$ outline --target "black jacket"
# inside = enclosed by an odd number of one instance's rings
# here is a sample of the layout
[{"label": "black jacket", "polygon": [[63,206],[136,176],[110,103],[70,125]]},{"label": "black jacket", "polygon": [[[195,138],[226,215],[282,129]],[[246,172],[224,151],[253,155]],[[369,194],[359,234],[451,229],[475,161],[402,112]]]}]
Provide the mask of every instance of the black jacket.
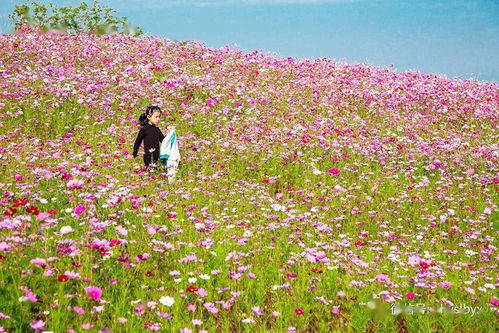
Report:
[{"label": "black jacket", "polygon": [[[146,124],[140,129],[134,144],[133,151],[133,157],[136,157],[142,141],[144,141],[144,149],[146,157],[151,155],[151,154],[155,156],[159,156],[160,150],[160,143],[164,138],[164,136],[160,129],[157,126],[149,124]],[[148,150],[155,149],[152,153]]]}]

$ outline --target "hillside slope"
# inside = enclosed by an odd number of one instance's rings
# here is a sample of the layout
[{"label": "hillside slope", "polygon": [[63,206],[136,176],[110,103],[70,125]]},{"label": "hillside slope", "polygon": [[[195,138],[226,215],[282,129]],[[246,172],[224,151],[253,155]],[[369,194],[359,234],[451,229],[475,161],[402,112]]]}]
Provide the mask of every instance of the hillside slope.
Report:
[{"label": "hillside slope", "polygon": [[[401,73],[368,65],[341,63],[325,58],[312,61],[267,56],[256,51],[248,54],[229,48],[211,49],[196,41],[176,42],[156,37],[69,35],[26,29],[16,35],[0,35],[0,180],[2,215],[0,222],[0,279],[0,325],[9,331],[82,329],[121,331],[192,329],[196,331],[367,331],[451,331],[472,329],[493,332],[497,313],[497,225],[499,84],[409,72]],[[168,186],[164,172],[149,173],[131,153],[140,114],[148,104],[158,104],[164,111],[159,128],[176,125],[182,159],[178,184]],[[394,304],[422,304],[430,313],[392,317]],[[441,315],[435,311],[463,305],[481,309],[476,312]],[[374,317],[371,309],[376,306],[386,316]]]}]

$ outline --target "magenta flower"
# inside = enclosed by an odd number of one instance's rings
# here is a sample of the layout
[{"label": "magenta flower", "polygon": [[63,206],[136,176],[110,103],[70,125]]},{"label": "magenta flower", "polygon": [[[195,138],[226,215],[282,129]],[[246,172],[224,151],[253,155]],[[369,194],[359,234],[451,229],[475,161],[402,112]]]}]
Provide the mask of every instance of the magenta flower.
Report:
[{"label": "magenta flower", "polygon": [[328,174],[331,175],[338,175],[340,172],[340,170],[336,168],[332,168],[328,170]]},{"label": "magenta flower", "polygon": [[86,288],[85,289],[85,290],[88,296],[89,296],[94,300],[98,300],[101,298],[102,294],[102,290],[99,288],[95,286],[90,286]]},{"label": "magenta flower", "polygon": [[79,205],[75,208],[74,213],[77,215],[81,215],[86,209],[86,207],[82,205]]},{"label": "magenta flower", "polygon": [[412,299],[411,300],[415,298],[415,294],[412,292],[410,292],[406,294],[406,298],[408,299]]}]

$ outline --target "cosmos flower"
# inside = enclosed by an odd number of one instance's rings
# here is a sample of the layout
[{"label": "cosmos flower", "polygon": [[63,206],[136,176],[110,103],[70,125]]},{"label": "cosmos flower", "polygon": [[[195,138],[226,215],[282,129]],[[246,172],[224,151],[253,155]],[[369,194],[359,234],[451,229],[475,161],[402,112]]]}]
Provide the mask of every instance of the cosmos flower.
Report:
[{"label": "cosmos flower", "polygon": [[98,300],[100,299],[102,295],[102,291],[99,287],[93,286],[88,286],[90,287],[86,287],[85,290],[88,296],[94,300]]},{"label": "cosmos flower", "polygon": [[175,302],[174,298],[169,296],[162,296],[159,300],[160,303],[166,306],[171,307]]}]

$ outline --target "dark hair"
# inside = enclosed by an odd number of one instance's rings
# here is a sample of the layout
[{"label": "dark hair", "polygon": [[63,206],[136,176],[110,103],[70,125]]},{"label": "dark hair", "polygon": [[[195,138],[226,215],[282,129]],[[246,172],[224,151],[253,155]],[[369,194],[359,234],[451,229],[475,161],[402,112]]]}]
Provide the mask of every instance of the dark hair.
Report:
[{"label": "dark hair", "polygon": [[147,124],[148,123],[148,119],[147,117],[152,115],[155,111],[161,111],[160,107],[151,105],[149,106],[147,106],[146,111],[140,115],[139,120],[141,126],[143,126]]}]

